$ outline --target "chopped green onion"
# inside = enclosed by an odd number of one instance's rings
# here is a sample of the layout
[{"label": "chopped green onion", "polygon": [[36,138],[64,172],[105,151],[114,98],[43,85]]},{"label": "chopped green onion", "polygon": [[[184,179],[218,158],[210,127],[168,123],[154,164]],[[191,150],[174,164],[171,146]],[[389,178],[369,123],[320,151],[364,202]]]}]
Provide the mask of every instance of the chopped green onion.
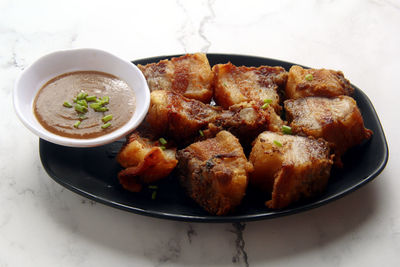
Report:
[{"label": "chopped green onion", "polygon": [[282,125],[282,132],[285,134],[292,134],[292,128],[289,126],[284,125],[283,127]]},{"label": "chopped green onion", "polygon": [[163,145],[161,146],[160,147],[161,150],[165,150],[167,148]]},{"label": "chopped green onion", "polygon": [[152,194],[151,198],[153,199],[151,200],[155,200],[157,193],[157,191],[153,191]]},{"label": "chopped green onion", "polygon": [[313,79],[313,75],[311,74],[307,74],[305,77],[306,80],[308,81],[312,81]]},{"label": "chopped green onion", "polygon": [[151,189],[158,189],[158,186],[154,185],[149,185],[148,188]]},{"label": "chopped green onion", "polygon": [[261,106],[262,109],[266,109],[268,107],[269,103],[266,103]]},{"label": "chopped green onion", "polygon": [[109,110],[107,107],[98,107],[100,108],[96,108],[95,111],[98,112],[105,112]]},{"label": "chopped green onion", "polygon": [[85,100],[86,98],[86,101],[91,102],[98,100],[97,99],[97,97],[95,96],[86,96]]},{"label": "chopped green onion", "polygon": [[159,137],[159,142],[163,145],[167,144],[167,143],[166,139],[165,139],[161,137],[160,139]]},{"label": "chopped green onion", "polygon": [[66,102],[63,103],[63,106],[68,108],[72,108],[73,107],[70,103],[66,101]]},{"label": "chopped green onion", "polygon": [[201,137],[204,137],[204,134],[202,130],[199,130],[199,133]]},{"label": "chopped green onion", "polygon": [[283,146],[282,143],[278,142],[280,141],[274,140],[273,143],[278,146],[281,147]]},{"label": "chopped green onion", "polygon": [[104,129],[105,129],[111,126],[111,123],[109,122],[104,124],[100,127]]},{"label": "chopped green onion", "polygon": [[227,84],[225,83],[223,83],[224,87],[227,87]]},{"label": "chopped green onion", "polygon": [[102,99],[102,103],[104,104],[108,104],[109,102],[109,96],[104,96]]},{"label": "chopped green onion", "polygon": [[85,99],[81,99],[83,100],[77,100],[77,102],[76,103],[82,106],[87,107],[88,107],[88,105]]},{"label": "chopped green onion", "polygon": [[105,116],[102,118],[103,123],[104,122],[105,123],[111,120],[112,120],[113,116],[113,115],[110,114]]},{"label": "chopped green onion", "polygon": [[[78,94],[74,100],[73,98],[74,105],[66,101],[63,104],[64,107],[70,108],[74,107],[75,110],[78,114],[79,121],[77,121],[74,125],[75,128],[78,128],[82,121],[88,118],[85,114],[88,112],[88,106],[97,112],[106,112],[110,108],[103,106],[109,104],[110,96],[105,96],[101,98],[97,98],[96,96],[90,96],[82,90]],[[101,120],[105,123],[101,126],[104,130],[112,125],[109,121],[113,119],[113,115],[109,114],[110,115],[105,115]],[[89,104],[88,102],[94,102]]]},{"label": "chopped green onion", "polygon": [[81,123],[81,121],[78,121],[74,123],[76,124],[72,125],[76,128],[78,128]]},{"label": "chopped green onion", "polygon": [[85,98],[88,94],[82,91],[83,92],[80,92],[77,96],[77,100],[80,100],[85,99]]},{"label": "chopped green onion", "polygon": [[92,103],[89,105],[92,109],[96,109],[102,107],[102,104],[98,102],[94,103]]},{"label": "chopped green onion", "polygon": [[79,113],[78,116],[80,120],[84,120],[88,118],[85,114],[81,113]]},{"label": "chopped green onion", "polygon": [[274,101],[271,99],[264,99],[263,102],[269,104],[270,104]]},{"label": "chopped green onion", "polygon": [[79,104],[76,104],[74,107],[76,111],[82,113],[86,113],[88,110],[86,107]]}]

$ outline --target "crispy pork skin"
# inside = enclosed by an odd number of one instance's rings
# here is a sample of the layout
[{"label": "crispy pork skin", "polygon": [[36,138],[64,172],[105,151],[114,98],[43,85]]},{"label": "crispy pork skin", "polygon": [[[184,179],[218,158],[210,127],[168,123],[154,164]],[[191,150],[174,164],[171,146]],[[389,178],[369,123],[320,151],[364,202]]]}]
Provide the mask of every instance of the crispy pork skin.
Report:
[{"label": "crispy pork skin", "polygon": [[270,199],[265,203],[269,208],[276,209],[284,208],[297,201],[302,198],[309,198],[315,196],[325,189],[329,178],[332,162],[329,147],[327,142],[321,139],[317,140],[310,138],[298,136],[287,135],[267,131],[260,134],[255,141],[250,155],[249,160],[254,166],[254,170],[250,176],[250,183],[267,194]]},{"label": "crispy pork skin", "polygon": [[199,130],[205,127],[219,115],[221,108],[211,106],[196,100],[187,98],[174,92],[161,90],[151,92],[151,99],[150,106],[146,120],[150,126],[153,132],[160,136],[165,136],[173,138],[174,140],[183,142],[199,135]]},{"label": "crispy pork skin", "polygon": [[213,94],[212,80],[213,82],[213,74],[206,55],[202,53],[197,53],[195,54],[188,54],[180,57],[176,57],[169,60],[162,60],[156,63],[152,63],[145,65],[138,65],[139,68],[145,76],[151,91],[160,90],[170,90],[183,95],[189,98],[196,99],[205,103],[209,103]]},{"label": "crispy pork skin", "polygon": [[293,133],[305,136],[312,136],[316,138],[323,138],[329,142],[335,154],[335,165],[341,166],[341,157],[349,148],[359,144],[363,141],[370,138],[372,134],[371,130],[365,128],[362,116],[357,106],[356,102],[353,98],[346,96],[341,96],[334,98],[314,97],[310,97],[293,100],[286,100],[284,103],[287,118],[292,128]]},{"label": "crispy pork skin", "polygon": [[219,215],[224,215],[234,210],[240,203],[245,194],[248,182],[248,175],[252,170],[252,165],[247,161],[242,148],[237,138],[227,131],[222,131],[217,134],[215,138],[211,138],[204,141],[194,143],[182,150],[178,151],[177,155],[179,160],[178,167],[181,183],[186,190],[189,196],[207,211],[212,214]]},{"label": "crispy pork skin", "polygon": [[243,103],[231,105],[228,110],[224,110],[208,125],[208,129],[203,132],[207,135],[214,136],[216,133],[222,130],[227,130],[236,136],[244,146],[250,145],[253,140],[262,132],[267,130],[274,131],[280,131],[284,123],[271,106],[269,106],[262,108],[254,102],[241,102]]},{"label": "crispy pork skin", "polygon": [[251,143],[258,134],[266,130],[279,131],[284,123],[271,106],[263,108],[253,102],[244,102],[230,106],[228,110],[223,110],[219,107],[209,105],[193,99],[188,99],[183,96],[170,91],[160,90],[151,92],[151,101],[149,110],[146,121],[149,125],[152,132],[159,136],[171,138],[178,143],[189,143],[199,137],[199,130],[204,130],[205,137],[214,137],[220,130],[228,130],[244,142]]},{"label": "crispy pork skin", "polygon": [[341,71],[337,71],[324,69],[305,69],[296,65],[290,68],[285,90],[286,98],[291,99],[296,99],[310,96],[333,97],[344,95],[353,95],[354,90],[349,81],[346,79]]},{"label": "crispy pork skin", "polygon": [[214,81],[214,96],[216,103],[226,109],[235,104],[252,101],[256,102],[256,103],[261,106],[265,103],[263,101],[267,99],[273,102],[271,104],[277,112],[280,112],[281,108],[279,104],[279,99],[278,88],[284,88],[287,78],[287,72],[281,67],[259,66],[261,67],[249,67],[243,66],[237,67],[231,63],[214,65],[212,69],[215,74]]},{"label": "crispy pork skin", "polygon": [[161,148],[159,141],[152,141],[141,136],[140,132],[133,132],[127,139],[127,141],[121,149],[117,156],[117,160],[124,169],[118,173],[118,178],[122,186],[129,191],[137,192],[141,191],[142,185],[157,181],[169,175],[171,171],[176,167],[177,161],[175,156],[176,152],[176,148],[171,147]]}]

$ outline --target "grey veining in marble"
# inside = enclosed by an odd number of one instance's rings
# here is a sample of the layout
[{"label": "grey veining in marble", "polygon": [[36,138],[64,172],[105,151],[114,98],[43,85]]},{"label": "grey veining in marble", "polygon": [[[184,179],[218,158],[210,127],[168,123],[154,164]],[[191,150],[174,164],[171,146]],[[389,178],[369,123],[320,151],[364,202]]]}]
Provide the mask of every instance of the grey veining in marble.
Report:
[{"label": "grey veining in marble", "polygon": [[[392,0],[278,1],[177,0],[157,1],[56,1],[0,0],[0,111],[3,127],[0,136],[0,267],[15,266],[400,266],[400,215],[399,144],[400,128],[398,121],[400,92],[396,78],[399,72],[400,48],[400,2]],[[51,51],[79,47],[93,47],[106,50],[131,60],[159,55],[198,52],[230,53],[256,55],[300,63],[308,66],[341,69],[349,79],[366,93],[374,104],[383,125],[390,146],[390,160],[385,170],[376,180],[357,191],[333,203],[307,212],[270,220],[244,223],[208,224],[178,222],[145,217],[114,209],[81,197],[56,184],[42,169],[38,152],[38,139],[21,124],[14,113],[12,103],[12,89],[17,76],[38,57]]]}]

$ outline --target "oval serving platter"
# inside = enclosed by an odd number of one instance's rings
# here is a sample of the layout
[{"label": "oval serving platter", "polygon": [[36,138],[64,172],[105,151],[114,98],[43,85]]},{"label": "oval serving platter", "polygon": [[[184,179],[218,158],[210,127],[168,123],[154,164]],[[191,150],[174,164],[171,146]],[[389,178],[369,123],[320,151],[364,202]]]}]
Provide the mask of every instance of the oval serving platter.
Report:
[{"label": "oval serving platter", "polygon": [[[324,193],[316,198],[296,204],[281,210],[270,210],[264,205],[265,199],[249,188],[247,194],[240,205],[233,214],[226,216],[217,216],[211,215],[206,212],[184,193],[178,182],[175,172],[158,183],[156,198],[151,198],[154,190],[144,187],[141,193],[132,193],[123,189],[117,178],[117,174],[121,169],[115,157],[125,140],[120,140],[104,146],[89,148],[74,148],[57,145],[40,139],[39,147],[41,160],[44,168],[51,178],[68,189],[90,199],[103,204],[138,214],[160,218],[183,221],[204,222],[239,222],[266,219],[293,214],[318,207],[340,198],[353,191],[375,178],[385,167],[388,160],[388,147],[381,124],[372,104],[366,95],[359,89],[353,85],[355,89],[354,97],[362,113],[366,127],[372,130],[374,134],[371,139],[359,146],[352,148],[343,157],[344,169],[333,168],[328,185]],[[235,65],[256,66],[264,65],[281,66],[288,70],[294,63],[259,57],[241,55],[221,54],[207,54],[211,67],[215,64],[231,62]],[[146,64],[181,55],[171,55],[141,59],[132,62],[135,64]]]}]

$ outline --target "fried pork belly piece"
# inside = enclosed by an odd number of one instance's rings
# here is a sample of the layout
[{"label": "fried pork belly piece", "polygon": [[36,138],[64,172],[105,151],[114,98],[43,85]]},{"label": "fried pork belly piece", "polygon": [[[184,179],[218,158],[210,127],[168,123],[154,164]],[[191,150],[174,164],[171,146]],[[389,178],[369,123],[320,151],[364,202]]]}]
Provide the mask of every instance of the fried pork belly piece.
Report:
[{"label": "fried pork belly piece", "polygon": [[176,167],[177,161],[175,156],[176,152],[176,148],[171,148],[161,149],[159,141],[152,141],[141,136],[138,132],[134,132],[127,138],[127,142],[121,149],[117,156],[117,162],[126,169],[119,171],[118,178],[123,187],[129,191],[138,192],[142,190],[142,184],[151,183],[159,180],[169,175],[171,171]]},{"label": "fried pork belly piece", "polygon": [[273,100],[271,104],[278,113],[281,109],[279,102],[278,88],[284,88],[287,78],[287,72],[281,67],[259,66],[261,67],[250,67],[242,66],[238,67],[230,63],[226,64],[217,64],[212,69],[215,74],[214,81],[214,96],[216,103],[226,109],[227,109],[232,105],[244,102],[254,101],[261,106],[264,102],[265,99]]},{"label": "fried pork belly piece", "polygon": [[150,106],[146,120],[153,132],[160,136],[164,136],[171,137],[177,141],[187,140],[199,135],[199,130],[205,127],[218,116],[221,109],[217,107],[213,107],[196,100],[186,98],[171,91],[160,90],[151,92],[151,99]]},{"label": "fried pork belly piece", "polygon": [[342,165],[340,157],[351,147],[359,144],[363,141],[370,138],[372,134],[371,130],[365,128],[362,116],[357,106],[356,102],[353,98],[346,96],[340,96],[336,98],[310,97],[294,100],[286,100],[284,103],[287,118],[292,128],[292,132],[301,135],[308,136],[312,136],[316,138],[323,138],[330,143],[335,155],[335,164],[340,167]]},{"label": "fried pork belly piece", "polygon": [[243,103],[231,105],[228,110],[223,110],[217,118],[208,125],[208,129],[204,131],[206,136],[215,136],[216,133],[222,130],[226,130],[238,137],[242,145],[248,145],[262,132],[266,130],[275,131],[280,131],[284,123],[271,106],[268,106],[264,109],[252,102],[241,102]]},{"label": "fried pork belly piece", "polygon": [[233,105],[227,110],[223,110],[219,107],[212,106],[193,99],[189,99],[173,92],[162,90],[151,92],[151,99],[150,108],[145,121],[150,125],[151,130],[159,136],[165,136],[173,139],[180,143],[187,143],[192,141],[199,136],[199,130],[204,130],[205,137],[214,137],[220,130],[228,130],[236,136],[242,141],[249,140],[249,144],[260,133],[266,130],[279,131],[284,123],[271,106],[263,108],[253,102],[245,102]]},{"label": "fried pork belly piece", "polygon": [[180,172],[180,182],[187,191],[188,195],[207,211],[212,214],[220,215],[224,215],[234,210],[240,203],[245,194],[248,182],[248,175],[252,170],[252,165],[247,161],[242,148],[237,138],[227,131],[221,131],[213,138],[203,141],[194,143],[182,150],[178,151],[177,155],[179,160],[178,169]]},{"label": "fried pork belly piece", "polygon": [[248,160],[253,164],[254,170],[250,176],[250,183],[264,192],[271,195],[271,199],[265,203],[269,208],[276,209],[284,208],[297,201],[303,198],[309,198],[317,195],[325,189],[329,178],[332,162],[328,143],[322,139],[316,140],[312,138],[275,133],[266,131],[260,134],[255,141]]},{"label": "fried pork belly piece", "polygon": [[169,60],[162,60],[157,63],[153,63],[145,65],[138,65],[139,68],[145,76],[151,91],[160,90],[170,90],[183,95],[189,98],[196,99],[205,103],[209,103],[213,94],[212,82],[213,78],[213,74],[206,55],[202,53],[198,53],[194,54],[189,54],[179,57],[173,58]]},{"label": "fried pork belly piece", "polygon": [[354,90],[349,81],[346,79],[341,71],[337,71],[324,69],[303,69],[302,67],[295,65],[290,68],[286,85],[285,91],[287,99],[296,99],[310,96],[333,97],[344,95],[353,95]]}]

